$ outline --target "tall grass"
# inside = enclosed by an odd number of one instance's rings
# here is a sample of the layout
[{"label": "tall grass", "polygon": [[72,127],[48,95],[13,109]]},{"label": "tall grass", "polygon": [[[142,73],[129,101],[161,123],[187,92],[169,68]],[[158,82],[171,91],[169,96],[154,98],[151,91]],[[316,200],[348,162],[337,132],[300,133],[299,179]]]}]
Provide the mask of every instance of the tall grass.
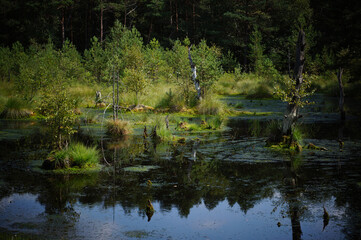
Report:
[{"label": "tall grass", "polygon": [[100,155],[98,150],[94,147],[87,147],[80,143],[74,143],[76,144],[71,144],[68,148],[64,149],[61,150],[54,153],[53,158],[55,162],[55,168],[62,168],[77,167],[82,168],[93,167],[99,164]]},{"label": "tall grass", "polygon": [[30,104],[26,103],[20,99],[16,97],[10,97],[5,104],[1,113],[0,114],[0,118],[13,119],[19,119],[29,117],[31,116],[32,112],[30,109]]},{"label": "tall grass", "polygon": [[114,120],[111,120],[107,121],[106,126],[107,130],[107,134],[113,137],[121,137],[129,134],[133,131],[132,127],[128,121],[125,121],[118,119]]},{"label": "tall grass", "polygon": [[159,115],[155,115],[149,122],[153,129],[156,127],[157,135],[161,140],[165,141],[169,141],[173,139],[173,137],[172,133],[170,129],[166,127],[165,118],[164,116]]},{"label": "tall grass", "polygon": [[294,127],[293,125],[292,132],[292,137],[293,141],[297,142],[297,143],[302,145],[303,144],[304,134],[300,126],[299,125],[295,125]]},{"label": "tall grass", "polygon": [[204,97],[204,98],[200,100],[198,105],[197,108],[198,113],[204,115],[221,115],[225,114],[228,110],[227,105],[222,102],[218,99],[217,99],[215,95],[209,94]]},{"label": "tall grass", "polygon": [[72,166],[77,166],[81,168],[87,167],[91,167],[97,165],[99,162],[100,155],[96,147],[87,147],[80,143],[70,145],[68,151],[69,157],[72,163]]},{"label": "tall grass", "polygon": [[216,93],[222,95],[237,95],[239,94],[248,96],[248,98],[271,98],[272,96],[273,90],[270,86],[270,79],[253,73],[242,73],[238,71],[234,73],[224,73],[220,78],[216,85],[215,90]]}]

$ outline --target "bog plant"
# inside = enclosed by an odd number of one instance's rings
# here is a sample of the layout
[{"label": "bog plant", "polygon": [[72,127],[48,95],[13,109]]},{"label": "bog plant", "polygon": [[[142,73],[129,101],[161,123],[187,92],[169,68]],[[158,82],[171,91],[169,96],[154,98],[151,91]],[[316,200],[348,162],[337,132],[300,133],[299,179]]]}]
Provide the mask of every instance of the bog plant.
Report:
[{"label": "bog plant", "polygon": [[132,132],[132,128],[129,122],[123,120],[117,119],[113,120],[109,120],[106,124],[107,132],[107,134],[113,137],[121,137],[129,134]]},{"label": "bog plant", "polygon": [[53,165],[55,169],[64,169],[74,167],[83,168],[96,167],[99,163],[100,155],[98,150],[94,147],[88,147],[80,143],[71,143],[68,147],[61,150],[55,152],[50,155],[49,158],[52,161],[54,161],[54,165]]},{"label": "bog plant", "polygon": [[33,112],[30,109],[30,105],[22,100],[16,97],[9,97],[7,101],[4,106],[4,108],[0,114],[0,118],[11,119],[17,119],[26,118],[31,116]]}]

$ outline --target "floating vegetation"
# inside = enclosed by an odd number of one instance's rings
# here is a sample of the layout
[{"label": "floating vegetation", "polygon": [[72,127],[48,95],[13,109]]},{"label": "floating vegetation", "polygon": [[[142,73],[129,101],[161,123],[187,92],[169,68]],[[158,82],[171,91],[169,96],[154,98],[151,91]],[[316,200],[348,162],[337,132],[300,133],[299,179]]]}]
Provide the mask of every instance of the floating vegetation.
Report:
[{"label": "floating vegetation", "polygon": [[123,168],[124,171],[131,172],[148,172],[148,171],[160,168],[159,166],[149,165],[135,165],[137,166],[132,166]]}]

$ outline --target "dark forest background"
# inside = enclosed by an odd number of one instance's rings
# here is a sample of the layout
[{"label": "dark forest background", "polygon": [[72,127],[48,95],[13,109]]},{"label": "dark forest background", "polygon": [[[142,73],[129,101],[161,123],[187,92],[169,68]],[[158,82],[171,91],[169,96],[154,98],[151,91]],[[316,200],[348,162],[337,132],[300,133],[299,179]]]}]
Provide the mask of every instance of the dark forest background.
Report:
[{"label": "dark forest background", "polygon": [[262,41],[264,52],[279,71],[286,73],[288,68],[288,59],[293,58],[298,29],[303,28],[306,34],[308,45],[306,70],[314,74],[320,74],[325,71],[344,67],[349,71],[350,81],[358,81],[361,70],[360,56],[361,44],[361,1],[355,0],[247,0],[139,0],[62,0],[1,0],[1,25],[0,42],[3,47],[9,46],[18,41],[26,47],[34,42],[42,44],[48,42],[49,37],[58,49],[66,39],[75,45],[80,53],[91,46],[91,37],[96,36],[101,43],[109,34],[114,22],[118,20],[129,29],[134,27],[141,33],[145,45],[155,37],[164,48],[171,48],[174,40],[188,37],[192,43],[198,44],[202,39],[206,39],[209,44],[214,44],[221,48],[224,54],[230,51],[239,62],[243,70],[248,71],[251,56],[249,47],[251,34],[256,28],[262,35]]}]

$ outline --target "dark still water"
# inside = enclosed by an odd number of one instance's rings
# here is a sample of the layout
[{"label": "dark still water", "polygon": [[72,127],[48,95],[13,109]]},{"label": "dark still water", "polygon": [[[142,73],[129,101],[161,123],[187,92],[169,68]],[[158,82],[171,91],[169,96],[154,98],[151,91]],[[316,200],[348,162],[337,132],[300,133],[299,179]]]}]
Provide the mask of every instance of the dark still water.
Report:
[{"label": "dark still water", "polygon": [[[359,239],[361,232],[361,142],[359,136],[346,127],[343,136],[346,142],[341,152],[337,140],[338,131],[335,126],[318,124],[316,129],[311,125],[314,135],[308,135],[304,141],[305,146],[308,142],[325,147],[327,151],[303,149],[302,153],[292,153],[265,148],[265,130],[267,122],[231,120],[229,129],[224,132],[185,135],[187,140],[185,145],[168,143],[156,144],[149,140],[145,142],[139,134],[115,143],[107,139],[103,142],[105,158],[110,165],[99,172],[74,175],[47,173],[36,168],[49,151],[42,148],[42,138],[30,132],[31,126],[13,128],[25,133],[21,136],[1,140],[0,153],[0,239],[10,239],[16,235],[21,239]],[[100,138],[82,137],[83,141],[100,145]],[[148,199],[156,210],[153,215],[146,213]],[[3,123],[1,131],[10,134],[20,134],[15,131],[6,131],[9,126]],[[329,215],[329,219],[324,219],[324,206]]]}]

